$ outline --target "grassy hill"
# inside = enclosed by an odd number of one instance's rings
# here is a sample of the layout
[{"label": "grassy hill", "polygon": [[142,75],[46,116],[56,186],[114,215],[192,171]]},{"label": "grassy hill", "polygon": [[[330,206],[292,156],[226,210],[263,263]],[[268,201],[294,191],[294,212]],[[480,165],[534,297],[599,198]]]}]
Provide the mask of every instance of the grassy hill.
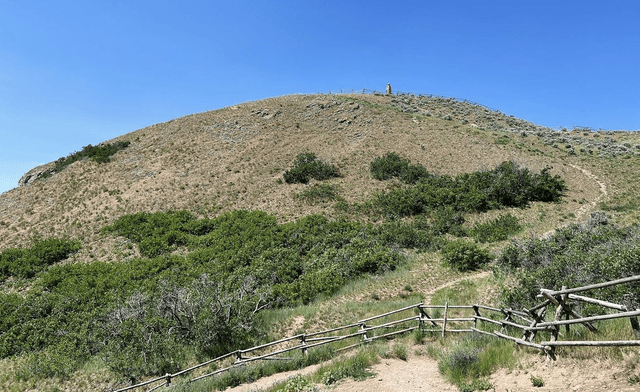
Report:
[{"label": "grassy hill", "polygon": [[[353,307],[373,299],[395,301],[408,285],[416,295],[427,296],[433,288],[466,274],[440,266],[440,248],[454,237],[472,237],[473,228],[509,213],[521,227],[516,238],[541,237],[572,222],[585,222],[594,210],[608,211],[611,223],[623,226],[637,222],[640,213],[637,199],[640,156],[640,136],[626,132],[597,132],[586,129],[554,131],[472,103],[434,97],[366,95],[347,95],[301,95],[272,98],[192,115],[144,128],[104,143],[122,147],[108,158],[91,159],[89,155],[49,164],[35,172],[59,167],[50,174],[0,195],[0,252],[28,247],[45,239],[68,239],[70,257],[54,264],[135,265],[146,258],[166,254],[174,270],[186,271],[181,284],[205,271],[174,260],[197,253],[205,234],[194,234],[192,225],[216,227],[237,210],[261,211],[270,218],[251,216],[252,222],[279,235],[303,228],[305,216],[322,215],[330,222],[352,222],[339,230],[376,236],[379,246],[399,247],[407,260],[399,272],[388,272],[390,264],[367,264],[344,275],[347,281],[365,274],[358,282],[339,291],[340,283],[325,292],[325,298],[299,297],[284,290],[278,306],[314,301],[314,311],[304,310],[308,322],[314,319],[330,324],[345,320]],[[404,246],[387,228],[405,224],[415,228],[419,226],[412,217],[395,220],[375,209],[380,194],[390,194],[412,187],[397,177],[382,181],[373,177],[370,163],[390,152],[440,178],[490,172],[506,161],[535,174],[547,169],[567,186],[558,202],[530,201],[524,208],[505,206],[474,211],[459,209],[454,212],[463,217],[462,232],[445,231],[429,240],[431,245]],[[178,236],[163,253],[149,254],[140,239],[123,230],[103,230],[136,214],[187,210],[191,215],[173,226]],[[111,376],[102,356],[92,357],[96,347],[87,347],[88,360],[72,365],[58,385],[105,385]],[[313,153],[318,161],[335,168],[340,176],[321,181],[312,179],[307,183],[288,183],[284,174],[293,168],[300,153]],[[53,284],[45,266],[43,271],[16,277],[9,272],[1,287],[6,298],[24,298]],[[44,380],[16,380],[10,374],[34,361],[28,356],[49,355],[45,344],[42,351],[9,356],[0,366],[0,377],[19,389],[32,382],[33,388],[54,388]],[[279,316],[268,332],[274,336],[287,330],[290,319],[272,307]],[[508,243],[502,239],[480,246],[496,254]],[[428,233],[433,236],[439,215],[426,212]],[[493,298],[497,289],[494,284],[480,290],[479,297]],[[185,364],[205,353],[185,352]],[[344,251],[362,252],[356,239]],[[335,316],[336,303],[344,308]],[[320,258],[329,250],[317,251]]]}]

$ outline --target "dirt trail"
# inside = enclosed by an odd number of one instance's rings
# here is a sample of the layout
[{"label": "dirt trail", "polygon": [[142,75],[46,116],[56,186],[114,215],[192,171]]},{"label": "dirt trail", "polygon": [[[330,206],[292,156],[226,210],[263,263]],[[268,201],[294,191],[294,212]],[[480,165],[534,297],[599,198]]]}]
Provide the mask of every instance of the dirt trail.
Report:
[{"label": "dirt trail", "polygon": [[586,203],[581,206],[575,213],[577,218],[581,218],[585,215],[591,210],[595,208],[598,203],[608,196],[607,185],[591,172],[577,165],[570,164],[571,167],[580,171],[589,179],[595,182],[599,185],[600,189],[600,195],[594,200]]},{"label": "dirt trail", "polygon": [[[587,179],[592,181],[599,185],[600,190],[600,194],[594,200],[587,202],[583,203],[574,213],[577,221],[583,220],[585,216],[596,208],[597,204],[608,196],[608,192],[606,184],[591,172],[583,167],[573,164],[568,164],[573,168],[580,171]],[[555,233],[555,229],[543,233],[542,238],[548,238]]]},{"label": "dirt trail", "polygon": [[[334,386],[324,389],[338,392],[371,391],[427,391],[456,390],[457,388],[443,379],[439,373],[437,361],[423,355],[415,355],[414,351],[421,346],[410,348],[407,362],[396,359],[382,359],[380,363],[373,366],[372,371],[377,375],[373,378],[357,382],[350,380],[343,381]],[[318,364],[294,371],[280,373],[267,377],[262,378],[253,383],[239,386],[227,390],[235,392],[255,392],[263,390],[298,375],[307,375],[317,370],[323,364]],[[464,276],[448,282],[432,289],[425,294],[425,302],[429,301],[432,295],[439,290],[453,286],[465,280],[481,279],[490,275],[490,271],[485,271],[472,275]]]},{"label": "dirt trail", "polygon": [[424,302],[427,303],[429,302],[433,294],[442,289],[446,288],[451,287],[463,281],[468,280],[481,279],[491,275],[491,271],[484,271],[479,273],[472,275],[463,276],[439,286],[432,289],[425,293],[425,298]]}]

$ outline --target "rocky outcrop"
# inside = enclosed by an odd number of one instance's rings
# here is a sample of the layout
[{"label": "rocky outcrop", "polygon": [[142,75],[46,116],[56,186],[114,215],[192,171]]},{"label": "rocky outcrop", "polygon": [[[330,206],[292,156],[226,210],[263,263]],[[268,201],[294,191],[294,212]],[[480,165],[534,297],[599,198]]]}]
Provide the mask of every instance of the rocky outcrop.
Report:
[{"label": "rocky outcrop", "polygon": [[51,169],[54,165],[54,163],[49,163],[42,165],[38,166],[30,170],[19,179],[18,186],[22,186],[31,184]]}]

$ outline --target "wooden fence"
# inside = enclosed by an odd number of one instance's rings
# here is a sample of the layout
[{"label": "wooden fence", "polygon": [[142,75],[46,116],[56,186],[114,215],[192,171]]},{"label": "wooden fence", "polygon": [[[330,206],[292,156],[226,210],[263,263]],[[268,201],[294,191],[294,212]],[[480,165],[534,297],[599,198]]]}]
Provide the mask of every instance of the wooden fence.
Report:
[{"label": "wooden fence", "polygon": [[[181,371],[115,390],[114,392],[122,392],[144,387],[151,391],[171,385],[173,380],[215,363],[220,364],[227,362],[227,366],[217,370],[191,378],[189,382],[200,380],[260,360],[290,360],[280,355],[298,350],[306,355],[310,349],[351,339],[356,342],[338,348],[338,353],[376,340],[410,332],[418,329],[425,333],[436,333],[444,337],[449,333],[464,333],[475,332],[513,341],[517,344],[543,350],[549,359],[555,359],[555,347],[560,346],[640,346],[640,327],[637,318],[640,314],[640,310],[630,311],[623,305],[574,294],[580,292],[626,283],[640,281],[640,275],[627,278],[588,286],[569,289],[565,287],[557,291],[541,289],[539,297],[545,300],[530,309],[517,310],[497,308],[478,304],[470,305],[427,305],[420,303],[408,306],[362,320],[355,323],[321,331],[296,335],[247,349],[232,352]],[[561,325],[569,330],[571,324],[582,324],[591,331],[598,331],[592,322],[628,317],[636,340],[604,341],[558,341]],[[589,317],[583,317],[573,310],[571,301],[583,302],[601,306],[619,312]],[[548,340],[537,343],[533,341],[537,334],[543,332],[550,333]],[[553,320],[547,321],[547,308],[556,306]],[[500,326],[500,330],[488,331],[479,324]],[[511,336],[506,332],[521,331],[522,337]],[[391,316],[398,319],[375,324]],[[412,312],[413,316],[405,317],[398,314]],[[230,357],[234,363],[229,364]]]}]

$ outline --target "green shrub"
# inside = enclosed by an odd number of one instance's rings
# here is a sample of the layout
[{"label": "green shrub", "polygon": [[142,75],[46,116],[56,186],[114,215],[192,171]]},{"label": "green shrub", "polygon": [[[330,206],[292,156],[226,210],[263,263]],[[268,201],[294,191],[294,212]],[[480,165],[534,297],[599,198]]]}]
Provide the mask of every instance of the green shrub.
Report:
[{"label": "green shrub", "polygon": [[355,380],[363,380],[374,375],[367,369],[378,361],[377,354],[372,350],[364,350],[351,357],[335,363],[327,367],[320,370],[322,381],[325,385],[331,385],[344,378],[352,378]]},{"label": "green shrub", "polygon": [[75,349],[69,346],[69,342],[64,343],[36,353],[31,353],[24,357],[25,361],[17,370],[16,375],[18,379],[27,380],[53,378],[66,379],[76,370],[84,358],[78,358],[75,354]]},{"label": "green shrub", "polygon": [[[548,238],[533,238],[514,242],[503,249],[497,260],[497,267],[505,273],[513,273],[518,281],[518,287],[504,291],[501,298],[505,305],[514,308],[529,307],[538,302],[537,296],[541,287],[552,290],[559,290],[561,286],[576,287],[607,281],[640,274],[640,228],[637,224],[626,228],[619,228],[609,224],[596,213],[595,218],[585,225],[573,224],[556,230],[554,234]],[[635,284],[627,284],[597,290],[597,298],[617,303],[623,303],[633,309],[640,304],[640,287]],[[576,304],[578,312],[582,309],[587,313],[602,312],[601,308],[587,304]]]},{"label": "green shrub", "polygon": [[434,235],[441,235],[449,233],[456,236],[465,236],[467,232],[461,227],[465,220],[461,213],[457,211],[455,211],[453,207],[450,206],[441,208],[435,210],[432,215],[432,223],[431,230]]},{"label": "green shrub", "polygon": [[319,181],[337,177],[342,177],[337,167],[330,165],[318,160],[317,159],[314,153],[307,152],[299,154],[294,162],[294,167],[286,171],[283,175],[284,181],[289,184],[294,183],[300,183],[307,184],[311,178]]},{"label": "green shrub", "polygon": [[295,197],[301,199],[310,204],[322,203],[335,200],[339,200],[341,199],[338,193],[338,186],[330,184],[315,184],[311,186],[296,194]]},{"label": "green shrub", "polygon": [[71,241],[60,239],[51,238],[36,242],[32,247],[25,249],[8,249],[0,254],[0,282],[10,276],[22,278],[31,278],[48,267],[67,258],[72,254],[78,251],[82,245],[77,241]]},{"label": "green shrub", "polygon": [[312,392],[316,391],[310,379],[305,377],[302,375],[297,375],[292,378],[286,382],[283,391],[286,392]]},{"label": "green shrub", "polygon": [[431,174],[421,165],[412,165],[408,159],[401,158],[397,153],[389,152],[385,156],[374,159],[370,165],[370,172],[375,179],[382,180],[387,180],[397,176],[402,181],[409,184],[414,184],[424,179],[431,177]]},{"label": "green shrub", "polygon": [[388,218],[394,218],[417,215],[444,208],[450,208],[454,211],[479,212],[506,207],[523,207],[534,201],[552,202],[559,200],[566,188],[564,181],[558,176],[551,176],[548,172],[550,168],[545,168],[538,174],[534,174],[511,161],[502,163],[492,171],[460,174],[454,178],[447,176],[424,176],[412,186],[405,188],[377,194],[372,203],[375,209]]},{"label": "green shrub", "polygon": [[451,382],[458,385],[459,389],[467,391],[491,389],[491,384],[481,378],[489,376],[496,368],[513,364],[513,350],[510,344],[506,341],[493,337],[477,333],[471,333],[457,340],[440,353],[438,364],[439,371]]},{"label": "green shrub", "polygon": [[126,148],[130,145],[130,141],[118,141],[118,142],[102,144],[97,146],[87,145],[81,151],[73,153],[66,157],[60,158],[55,162],[54,167],[48,170],[41,175],[41,178],[45,178],[61,171],[74,162],[85,159],[90,159],[95,162],[100,163],[105,163],[110,162],[112,156],[117,152]]},{"label": "green shrub", "polygon": [[469,383],[460,383],[458,386],[460,392],[464,392],[483,391],[493,389],[495,390],[493,385],[487,380],[476,379]]},{"label": "green shrub", "polygon": [[442,250],[442,255],[444,263],[453,268],[459,271],[463,271],[476,270],[491,261],[491,255],[487,250],[480,248],[477,244],[468,242],[463,240],[456,240],[445,245]]},{"label": "green shrub", "polygon": [[540,387],[544,386],[544,382],[542,378],[543,377],[534,376],[533,373],[530,377],[530,380],[533,386],[536,387]]},{"label": "green shrub", "polygon": [[397,222],[385,222],[376,229],[378,237],[385,245],[397,247],[419,249],[424,250],[433,248],[437,243],[438,241],[432,234],[425,230],[420,230],[416,224],[412,224]]},{"label": "green shrub", "polygon": [[400,177],[401,173],[405,172],[410,164],[409,160],[401,158],[397,153],[389,152],[383,157],[375,158],[370,165],[370,171],[373,177],[378,180],[387,180],[396,177]]},{"label": "green shrub", "polygon": [[[0,357],[43,353],[53,360],[42,364],[33,375],[68,374],[94,355],[102,357],[113,371],[124,376],[138,377],[177,370],[193,354],[205,358],[253,344],[263,337],[265,328],[259,319],[260,309],[311,302],[316,296],[334,293],[346,283],[363,274],[377,274],[394,269],[406,259],[397,249],[398,235],[371,225],[345,221],[331,221],[319,215],[312,215],[293,222],[278,224],[274,217],[260,211],[233,211],[212,219],[195,219],[189,212],[172,212],[144,213],[121,217],[103,231],[124,236],[139,246],[144,257],[115,263],[94,262],[47,266],[80,247],[77,243],[48,240],[29,249],[7,250],[1,254],[3,274],[16,274],[17,260],[35,256],[45,268],[37,274],[27,295],[0,294]],[[410,229],[393,228],[416,243],[420,243]],[[188,251],[186,256],[170,254],[178,247]]]},{"label": "green shrub", "polygon": [[478,242],[482,243],[502,241],[507,239],[512,235],[517,233],[523,229],[519,224],[517,218],[510,214],[506,214],[489,222],[482,224],[477,224],[468,231],[468,235],[474,238]]},{"label": "green shrub", "polygon": [[395,344],[392,349],[393,358],[394,357],[404,361],[407,361],[408,356],[407,353],[407,348],[405,345],[401,344]]}]

